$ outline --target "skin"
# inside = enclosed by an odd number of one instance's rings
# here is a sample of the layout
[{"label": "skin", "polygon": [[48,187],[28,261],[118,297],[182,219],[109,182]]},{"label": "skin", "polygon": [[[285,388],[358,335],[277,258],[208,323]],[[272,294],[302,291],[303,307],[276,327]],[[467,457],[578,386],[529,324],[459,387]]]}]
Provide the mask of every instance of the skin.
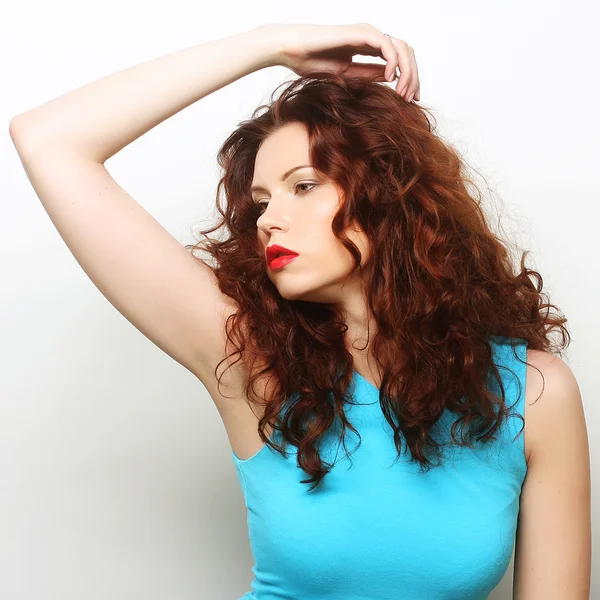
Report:
[{"label": "skin", "polygon": [[[363,281],[358,274],[350,276],[353,266],[352,256],[332,232],[331,223],[340,205],[341,189],[310,167],[296,170],[282,183],[281,178],[285,172],[299,165],[310,165],[308,139],[304,125],[291,122],[268,137],[259,148],[256,158],[252,186],[260,186],[265,189],[252,192],[253,201],[265,204],[258,209],[257,234],[264,250],[270,244],[278,244],[298,253],[298,257],[281,269],[273,271],[264,263],[269,278],[284,299],[330,303],[337,307],[348,326],[347,339],[350,345],[357,343],[362,351],[367,339],[368,310],[366,305]],[[370,255],[367,237],[356,225],[346,229],[347,235],[360,250],[364,266]],[[375,331],[371,318],[370,335]]]}]

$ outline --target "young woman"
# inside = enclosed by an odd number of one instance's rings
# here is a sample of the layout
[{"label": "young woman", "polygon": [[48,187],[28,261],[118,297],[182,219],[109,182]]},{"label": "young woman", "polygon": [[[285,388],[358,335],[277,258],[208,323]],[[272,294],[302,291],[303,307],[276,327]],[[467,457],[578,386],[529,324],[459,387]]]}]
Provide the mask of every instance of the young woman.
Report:
[{"label": "young woman", "polygon": [[[420,101],[420,84],[414,51],[407,43],[366,24],[333,26],[268,24],[234,36],[176,52],[101,79],[15,117],[9,131],[33,187],[67,246],[104,296],[149,339],[199,378],[213,399],[224,421],[249,514],[250,541],[255,560],[253,588],[244,598],[484,600],[504,575],[516,541],[514,599],[581,600],[589,596],[591,547],[589,453],[582,401],[574,374],[557,354],[565,347],[566,319],[551,313],[523,260],[515,270],[506,247],[491,231],[457,153],[437,135]],[[225,237],[182,248],[106,171],[105,161],[149,130],[186,107],[239,78],[272,65],[284,65],[298,75],[269,106],[261,107],[224,142],[217,159],[224,172],[216,193],[222,221],[203,236],[225,225]],[[353,63],[355,54],[380,56],[386,64]],[[563,345],[553,347],[548,333],[554,328],[563,335]],[[202,248],[215,259],[212,266],[193,255]]]}]

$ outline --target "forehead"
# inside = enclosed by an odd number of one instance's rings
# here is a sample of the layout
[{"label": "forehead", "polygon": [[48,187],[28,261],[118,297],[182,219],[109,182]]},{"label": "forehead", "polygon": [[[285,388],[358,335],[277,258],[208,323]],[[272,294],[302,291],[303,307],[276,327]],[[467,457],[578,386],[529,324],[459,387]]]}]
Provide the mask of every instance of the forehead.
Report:
[{"label": "forehead", "polygon": [[297,122],[285,125],[267,137],[260,146],[255,159],[254,178],[255,182],[264,182],[268,176],[278,176],[294,166],[305,164],[310,164],[309,156],[308,137],[305,127]]}]

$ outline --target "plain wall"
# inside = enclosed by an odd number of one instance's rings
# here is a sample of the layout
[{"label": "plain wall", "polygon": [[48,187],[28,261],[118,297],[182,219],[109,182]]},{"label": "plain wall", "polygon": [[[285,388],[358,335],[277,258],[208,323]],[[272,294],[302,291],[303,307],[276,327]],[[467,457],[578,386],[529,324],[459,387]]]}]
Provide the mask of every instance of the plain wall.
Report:
[{"label": "plain wall", "polygon": [[[268,22],[334,24],[368,22],[414,47],[421,80],[421,102],[434,110],[441,133],[486,177],[510,241],[532,251],[527,264],[543,273],[544,290],[566,315],[573,341],[565,357],[578,379],[585,406],[594,481],[596,472],[599,320],[598,239],[598,90],[593,5],[580,2],[399,2],[326,4],[312,1],[298,3],[171,3],[156,10],[146,3],[104,3],[77,14],[69,4],[20,3],[0,18],[3,90],[0,111],[4,134],[0,138],[0,255],[3,291],[0,300],[0,597],[8,600],[235,599],[250,589],[252,560],[246,527],[246,513],[225,430],[209,395],[194,376],[151,343],[113,308],[78,266],[34,193],[7,131],[12,117],[93,80],[173,51],[234,34]],[[112,176],[182,244],[193,243],[192,232],[213,222],[217,176],[216,151],[228,134],[293,73],[281,66],[250,74],[171,117],[105,163]],[[511,599],[513,560],[491,599]],[[595,571],[600,567],[594,557],[591,597],[600,596]]]}]

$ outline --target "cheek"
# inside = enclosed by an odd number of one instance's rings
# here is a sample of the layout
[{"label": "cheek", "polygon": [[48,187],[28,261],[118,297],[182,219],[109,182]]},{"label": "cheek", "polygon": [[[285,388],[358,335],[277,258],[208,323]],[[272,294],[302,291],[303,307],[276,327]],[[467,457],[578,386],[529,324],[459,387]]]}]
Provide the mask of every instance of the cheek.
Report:
[{"label": "cheek", "polygon": [[352,270],[354,266],[354,259],[350,253],[332,233],[327,244],[323,244],[322,249],[319,250],[318,271],[325,278],[334,282],[346,277]]},{"label": "cheek", "polygon": [[[325,222],[315,223],[307,229],[307,240],[310,239],[310,245],[314,252],[313,256],[323,258],[322,270],[335,274],[345,274],[353,269],[354,265],[354,259],[352,255],[337,237],[336,238],[331,228],[331,220]],[[370,257],[370,246],[366,237],[362,231],[349,228],[346,231],[347,237],[356,245],[362,256],[361,261],[362,267],[366,264]]]}]

